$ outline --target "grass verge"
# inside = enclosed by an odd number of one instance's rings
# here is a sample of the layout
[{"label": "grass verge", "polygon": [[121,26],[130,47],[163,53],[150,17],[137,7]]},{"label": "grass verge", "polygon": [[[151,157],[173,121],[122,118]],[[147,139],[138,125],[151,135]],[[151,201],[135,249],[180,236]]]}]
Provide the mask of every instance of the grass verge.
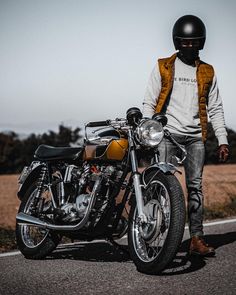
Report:
[{"label": "grass verge", "polygon": [[215,219],[220,218],[224,218],[232,216],[236,216],[236,195],[235,197],[234,195],[230,197],[230,202],[228,202],[224,204],[217,204],[213,205],[210,207],[205,207],[204,210],[204,219],[207,220]]},{"label": "grass verge", "polygon": [[17,248],[15,238],[15,230],[8,228],[4,228],[0,227],[0,253],[9,251],[14,250]]}]

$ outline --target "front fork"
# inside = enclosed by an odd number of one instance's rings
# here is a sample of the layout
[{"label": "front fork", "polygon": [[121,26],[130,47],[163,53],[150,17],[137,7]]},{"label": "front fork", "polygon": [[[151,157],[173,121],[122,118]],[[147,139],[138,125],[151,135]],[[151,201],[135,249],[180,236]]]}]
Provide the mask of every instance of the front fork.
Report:
[{"label": "front fork", "polygon": [[129,139],[130,155],[132,170],[132,175],[135,193],[136,202],[137,206],[138,214],[138,218],[141,224],[142,223],[147,223],[147,217],[144,212],[144,204],[141,186],[140,175],[138,171],[138,167],[137,160],[134,143],[133,140],[132,132],[133,131],[129,130]]}]

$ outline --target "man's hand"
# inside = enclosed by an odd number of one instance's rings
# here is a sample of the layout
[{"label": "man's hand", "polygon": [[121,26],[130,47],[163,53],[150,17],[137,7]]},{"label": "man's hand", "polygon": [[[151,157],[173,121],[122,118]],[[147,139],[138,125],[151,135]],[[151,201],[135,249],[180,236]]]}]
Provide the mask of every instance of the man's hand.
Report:
[{"label": "man's hand", "polygon": [[220,162],[226,162],[228,158],[229,154],[229,146],[225,144],[223,144],[219,146],[218,151],[218,157]]}]

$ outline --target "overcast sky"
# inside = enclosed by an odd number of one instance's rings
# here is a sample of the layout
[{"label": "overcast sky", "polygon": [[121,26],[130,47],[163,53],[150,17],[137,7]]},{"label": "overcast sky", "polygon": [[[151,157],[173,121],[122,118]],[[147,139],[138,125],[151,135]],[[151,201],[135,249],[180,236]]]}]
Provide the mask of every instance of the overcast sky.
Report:
[{"label": "overcast sky", "polygon": [[227,126],[236,130],[236,97],[235,93],[236,45],[236,0],[183,0],[173,1],[143,0],[139,1],[87,0],[0,0],[0,130],[12,130],[20,133],[45,132],[50,129],[55,130],[62,121],[66,126],[81,126],[84,122],[125,116],[126,109],[133,106],[141,107],[145,90],[149,76],[158,58],[171,55],[174,51],[172,40],[172,26],[178,18],[186,14],[194,14],[202,19],[207,29],[207,38],[205,47],[201,54],[203,60],[214,65],[223,101]]}]

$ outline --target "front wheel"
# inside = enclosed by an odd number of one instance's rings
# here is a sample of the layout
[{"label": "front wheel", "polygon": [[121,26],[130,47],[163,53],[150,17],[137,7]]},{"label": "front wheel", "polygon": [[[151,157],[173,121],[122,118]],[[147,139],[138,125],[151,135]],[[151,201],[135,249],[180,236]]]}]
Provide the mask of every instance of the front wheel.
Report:
[{"label": "front wheel", "polygon": [[185,224],[185,207],[183,191],[176,177],[171,174],[163,174],[162,172],[152,171],[146,177],[146,185],[143,190],[144,206],[144,211],[148,219],[147,223],[141,225],[138,215],[136,203],[134,199],[132,204],[129,218],[128,241],[131,258],[133,259],[138,271],[149,274],[157,274],[164,270],[173,259],[174,258],[182,240]]}]

